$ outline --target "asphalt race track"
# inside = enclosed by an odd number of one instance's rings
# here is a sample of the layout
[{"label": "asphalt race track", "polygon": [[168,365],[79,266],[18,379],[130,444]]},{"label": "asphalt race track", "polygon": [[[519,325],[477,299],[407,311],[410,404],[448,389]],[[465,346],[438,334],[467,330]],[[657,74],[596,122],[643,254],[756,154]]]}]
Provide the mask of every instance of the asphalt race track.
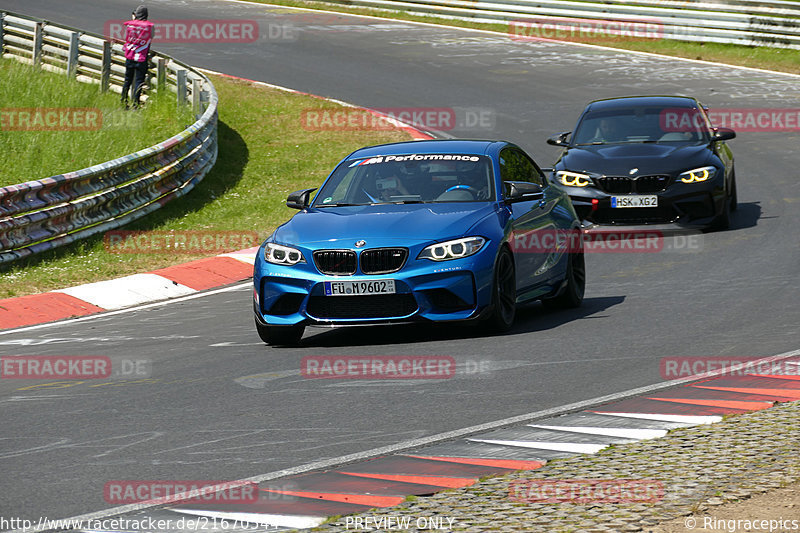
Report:
[{"label": "asphalt race track", "polygon": [[[0,514],[33,519],[67,517],[111,507],[102,496],[106,481],[133,479],[238,479],[661,382],[659,360],[679,356],[766,356],[797,349],[799,335],[800,217],[800,133],[743,132],[730,143],[735,153],[740,206],[730,231],[703,235],[701,250],[587,255],[588,282],[585,304],[579,311],[548,314],[537,304],[521,311],[512,333],[495,337],[474,336],[469,328],[379,327],[332,330],[309,329],[299,349],[273,349],[260,343],[253,326],[250,288],[244,287],[177,303],[73,323],[0,335],[0,353],[19,355],[104,355],[149,360],[153,366],[149,379],[32,387],[15,380],[0,380]],[[463,123],[445,133],[459,137],[502,138],[519,143],[544,167],[552,164],[558,149],[545,145],[546,136],[571,129],[583,105],[591,99],[632,94],[683,94],[695,96],[712,108],[800,108],[800,80],[796,77],[562,44],[513,41],[505,36],[363,18],[290,14],[286,8],[211,0],[149,0],[151,19],[256,19],[266,37],[249,44],[166,44],[158,48],[193,65],[372,107],[454,107],[461,118],[484,117],[478,125]],[[458,373],[453,379],[398,382],[311,380],[299,376],[302,356],[351,355],[451,355],[464,370],[482,362],[485,373]],[[116,0],[0,0],[0,7],[101,33],[107,20],[125,19],[137,2]],[[294,39],[269,38],[268,28],[291,23],[297,31]]]}]

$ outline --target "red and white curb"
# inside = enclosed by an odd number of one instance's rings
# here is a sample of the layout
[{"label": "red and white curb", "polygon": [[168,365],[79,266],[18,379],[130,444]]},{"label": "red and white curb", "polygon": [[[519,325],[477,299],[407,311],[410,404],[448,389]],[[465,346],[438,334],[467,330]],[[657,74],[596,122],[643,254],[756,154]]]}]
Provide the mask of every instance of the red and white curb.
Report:
[{"label": "red and white curb", "polygon": [[464,437],[445,440],[446,435],[435,436],[437,444],[399,448],[397,453],[384,454],[329,468],[309,468],[292,475],[281,472],[239,481],[259,484],[259,501],[250,503],[180,504],[158,509],[116,510],[115,517],[169,519],[184,515],[229,521],[241,524],[260,524],[274,530],[315,528],[332,516],[365,513],[371,509],[391,507],[402,503],[409,495],[424,496],[449,489],[471,486],[484,476],[503,475],[514,471],[539,469],[552,459],[595,453],[610,446],[663,437],[672,429],[719,422],[724,415],[745,413],[769,408],[777,402],[800,401],[800,350],[763,359],[758,362],[780,362],[787,374],[749,372],[745,366],[730,368],[727,373],[717,372],[692,376],[623,393],[631,396],[616,395],[583,403],[580,411],[566,406],[550,413],[565,412],[522,425],[505,427],[508,420],[492,423],[495,428],[475,435],[472,427],[461,430]]},{"label": "red and white curb", "polygon": [[252,277],[255,254],[258,248],[250,248],[168,267],[149,272],[32,295],[0,300],[0,329],[9,329],[121,309],[142,304],[175,298],[237,282]]}]

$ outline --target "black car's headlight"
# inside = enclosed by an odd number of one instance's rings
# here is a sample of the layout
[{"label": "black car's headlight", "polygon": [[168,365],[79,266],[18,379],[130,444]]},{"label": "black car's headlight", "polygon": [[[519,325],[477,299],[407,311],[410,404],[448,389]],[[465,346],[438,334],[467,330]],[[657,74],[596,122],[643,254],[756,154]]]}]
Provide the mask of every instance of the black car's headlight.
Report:
[{"label": "black car's headlight", "polygon": [[304,257],[298,249],[273,243],[266,243],[264,250],[264,257],[267,262],[275,264],[290,266],[300,263],[305,263]]},{"label": "black car's headlight", "polygon": [[586,187],[592,183],[590,176],[585,174],[567,171],[557,171],[556,175],[558,182],[565,186],[580,187]]},{"label": "black car's headlight", "polygon": [[478,252],[482,247],[486,241],[484,238],[476,236],[448,241],[431,245],[423,249],[418,256],[418,259],[427,259],[435,261],[444,261],[463,258],[470,256]]},{"label": "black car's headlight", "polygon": [[682,183],[687,183],[702,182],[713,178],[716,172],[716,168],[712,166],[705,166],[681,173],[678,177]]}]

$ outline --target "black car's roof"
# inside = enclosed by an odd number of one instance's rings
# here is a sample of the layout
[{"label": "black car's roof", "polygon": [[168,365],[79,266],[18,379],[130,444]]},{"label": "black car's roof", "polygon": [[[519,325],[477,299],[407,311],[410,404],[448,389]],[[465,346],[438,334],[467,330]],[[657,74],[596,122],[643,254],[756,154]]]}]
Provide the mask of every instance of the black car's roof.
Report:
[{"label": "black car's roof", "polygon": [[697,100],[691,97],[677,96],[630,96],[597,100],[590,103],[586,106],[586,111],[593,110],[591,111],[609,110],[617,108],[625,108],[645,106],[673,107],[682,108],[695,108],[699,106]]}]

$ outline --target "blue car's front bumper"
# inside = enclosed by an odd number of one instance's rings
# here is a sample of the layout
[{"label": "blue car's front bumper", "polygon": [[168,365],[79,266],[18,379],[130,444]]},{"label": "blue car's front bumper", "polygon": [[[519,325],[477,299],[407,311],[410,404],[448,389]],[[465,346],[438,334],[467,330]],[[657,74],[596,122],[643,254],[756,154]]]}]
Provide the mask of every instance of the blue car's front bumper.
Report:
[{"label": "blue car's front bumper", "polygon": [[[366,275],[359,273],[348,276],[333,276],[319,273],[313,264],[290,266],[273,265],[263,260],[263,247],[259,252],[254,269],[254,304],[257,320],[264,325],[339,325],[415,321],[455,321],[476,318],[491,302],[493,268],[496,249],[485,245],[477,254],[466,258],[440,262],[410,259],[399,271],[390,274]],[[395,279],[395,294],[331,296],[325,296],[324,281],[354,281]]]}]

